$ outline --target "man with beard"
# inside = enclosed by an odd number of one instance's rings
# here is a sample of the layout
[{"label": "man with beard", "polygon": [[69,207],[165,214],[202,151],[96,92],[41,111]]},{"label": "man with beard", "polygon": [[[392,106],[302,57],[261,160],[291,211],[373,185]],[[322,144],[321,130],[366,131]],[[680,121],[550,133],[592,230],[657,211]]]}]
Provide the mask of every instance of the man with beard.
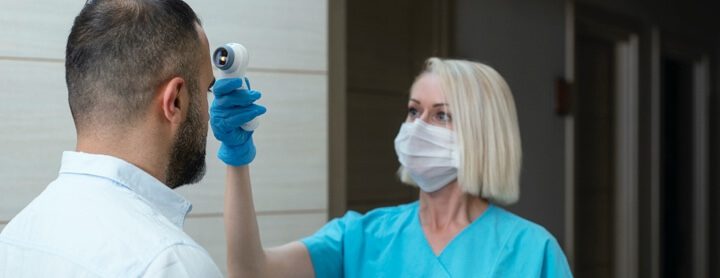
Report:
[{"label": "man with beard", "polygon": [[0,235],[0,277],[155,277],[209,277],[222,276],[206,251],[183,232],[182,227],[191,204],[171,189],[197,182],[203,177],[205,168],[205,149],[208,120],[207,93],[214,82],[207,38],[194,11],[181,0],[92,0],[87,2],[75,21],[68,38],[65,63],[69,103],[77,133],[76,151],[64,153],[58,177],[8,224]]}]

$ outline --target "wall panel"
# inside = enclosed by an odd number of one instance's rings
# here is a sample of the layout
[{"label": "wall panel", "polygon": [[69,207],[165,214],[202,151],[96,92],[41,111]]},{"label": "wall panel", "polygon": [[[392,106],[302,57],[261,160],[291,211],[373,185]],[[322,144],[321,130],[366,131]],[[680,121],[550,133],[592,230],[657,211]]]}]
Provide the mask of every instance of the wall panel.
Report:
[{"label": "wall panel", "polygon": [[[263,215],[259,216],[258,223],[262,241],[264,246],[268,247],[277,246],[311,235],[317,229],[324,224],[326,217],[326,213],[311,213],[307,214],[295,214]],[[206,248],[218,266],[225,272],[227,263],[226,258],[226,244],[223,221],[221,217],[191,218],[186,219],[185,230],[196,242]]]},{"label": "wall panel", "polygon": [[[215,1],[211,3],[197,0],[188,1],[201,19],[212,48],[227,42],[236,41],[245,44],[251,52],[251,68],[274,69],[311,70],[325,73],[327,66],[327,0],[312,0],[294,1],[290,0],[240,1]],[[53,59],[63,60],[66,40],[74,18],[81,9],[83,1],[60,0],[56,1],[39,0],[23,1],[8,1],[4,0],[0,12],[0,25],[13,27],[0,29],[0,57],[13,57]]]}]

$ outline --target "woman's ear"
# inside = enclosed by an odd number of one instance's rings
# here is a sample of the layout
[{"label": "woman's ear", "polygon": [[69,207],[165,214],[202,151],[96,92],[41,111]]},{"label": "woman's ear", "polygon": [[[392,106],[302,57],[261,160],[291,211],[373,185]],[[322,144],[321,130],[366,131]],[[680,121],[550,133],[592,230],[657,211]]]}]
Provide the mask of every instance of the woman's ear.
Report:
[{"label": "woman's ear", "polygon": [[162,114],[166,120],[176,124],[181,123],[184,116],[182,111],[187,109],[187,99],[182,98],[181,92],[185,89],[185,80],[179,77],[174,77],[163,84],[160,88],[160,102],[162,110]]}]

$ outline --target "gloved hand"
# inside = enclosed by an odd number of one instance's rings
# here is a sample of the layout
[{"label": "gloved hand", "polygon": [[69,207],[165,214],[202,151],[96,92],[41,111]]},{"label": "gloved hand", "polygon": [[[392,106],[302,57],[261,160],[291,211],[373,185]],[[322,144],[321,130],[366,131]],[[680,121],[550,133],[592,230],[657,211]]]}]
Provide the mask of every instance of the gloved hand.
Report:
[{"label": "gloved hand", "polygon": [[218,153],[218,158],[227,164],[233,166],[241,166],[249,164],[255,158],[256,150],[252,138],[253,131],[242,130],[241,126],[258,116],[266,113],[266,108],[253,103],[261,97],[261,92],[251,90],[247,77],[245,80],[248,89],[241,89],[244,80],[237,78],[218,79],[213,86],[212,91],[215,96],[210,111],[210,121],[214,136],[222,143]]}]

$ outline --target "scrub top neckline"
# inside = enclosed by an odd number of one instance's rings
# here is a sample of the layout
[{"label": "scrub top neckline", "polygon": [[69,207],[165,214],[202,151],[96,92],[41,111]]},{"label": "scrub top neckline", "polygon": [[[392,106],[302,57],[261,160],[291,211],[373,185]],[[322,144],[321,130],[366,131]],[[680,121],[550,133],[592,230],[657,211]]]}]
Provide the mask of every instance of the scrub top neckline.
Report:
[{"label": "scrub top neckline", "polygon": [[423,240],[423,244],[426,248],[435,258],[440,259],[447,250],[457,241],[467,233],[483,219],[487,216],[490,211],[494,209],[494,205],[489,202],[487,208],[478,217],[465,227],[459,232],[447,243],[439,254],[435,254],[428,240],[421,223],[420,218],[419,211],[420,205],[418,200],[418,204],[415,206],[414,215],[415,213],[413,225],[417,225],[419,231]]}]

